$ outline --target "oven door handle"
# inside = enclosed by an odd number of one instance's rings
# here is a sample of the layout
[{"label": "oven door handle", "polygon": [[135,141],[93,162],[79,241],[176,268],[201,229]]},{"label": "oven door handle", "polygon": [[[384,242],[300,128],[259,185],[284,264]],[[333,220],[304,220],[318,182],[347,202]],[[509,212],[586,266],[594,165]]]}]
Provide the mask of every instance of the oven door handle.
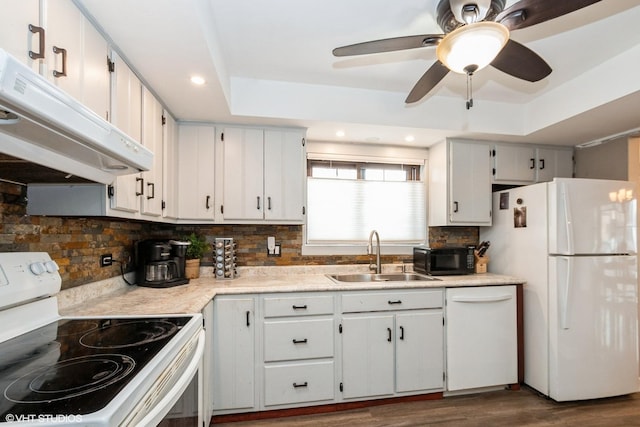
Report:
[{"label": "oven door handle", "polygon": [[134,426],[142,426],[157,425],[166,415],[171,409],[180,397],[184,391],[189,385],[194,375],[200,367],[204,352],[205,342],[205,333],[202,329],[199,333],[197,347],[191,360],[185,371],[173,387],[165,393],[164,397],[158,402],[154,406],[150,412],[142,419],[136,422]]}]

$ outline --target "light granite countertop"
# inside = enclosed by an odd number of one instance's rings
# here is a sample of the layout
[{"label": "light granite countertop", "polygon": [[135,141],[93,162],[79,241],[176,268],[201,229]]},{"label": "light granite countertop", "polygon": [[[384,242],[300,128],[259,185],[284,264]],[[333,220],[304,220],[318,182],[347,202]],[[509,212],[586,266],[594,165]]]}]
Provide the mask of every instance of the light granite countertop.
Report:
[{"label": "light granite countertop", "polygon": [[[217,280],[208,271],[212,268],[201,268],[201,278],[192,279],[189,284],[166,288],[151,288],[126,285],[120,278],[63,291],[58,294],[59,313],[64,316],[97,316],[179,314],[200,312],[211,299],[218,295],[241,294],[256,294],[280,292],[312,292],[399,289],[432,288],[521,284],[525,281],[520,278],[489,273],[458,276],[442,276],[433,281],[338,283],[329,278],[326,274],[339,274],[368,272],[366,265],[350,266],[308,266],[239,268],[240,277],[230,280]],[[394,264],[383,267],[383,273],[397,272],[403,267]]]}]

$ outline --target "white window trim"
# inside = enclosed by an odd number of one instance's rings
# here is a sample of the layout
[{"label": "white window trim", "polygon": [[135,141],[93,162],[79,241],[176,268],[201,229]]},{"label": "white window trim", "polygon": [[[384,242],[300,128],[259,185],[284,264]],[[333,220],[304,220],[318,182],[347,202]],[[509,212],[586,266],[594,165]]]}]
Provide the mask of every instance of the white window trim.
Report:
[{"label": "white window trim", "polygon": [[[314,141],[307,141],[307,159],[318,160],[346,160],[381,163],[410,164],[423,166],[421,179],[424,184],[425,196],[425,203],[428,203],[427,183],[428,171],[428,150],[424,148],[417,148],[397,146],[354,144]],[[306,218],[303,227],[303,237],[301,252],[302,256],[347,255],[367,255],[367,243],[347,244],[343,243],[329,244],[307,244],[307,227]],[[381,245],[380,249],[382,255],[411,255],[414,247],[428,242],[428,227],[426,227],[425,241],[412,244],[384,244],[384,236],[381,236]],[[307,187],[305,176],[305,188]]]}]

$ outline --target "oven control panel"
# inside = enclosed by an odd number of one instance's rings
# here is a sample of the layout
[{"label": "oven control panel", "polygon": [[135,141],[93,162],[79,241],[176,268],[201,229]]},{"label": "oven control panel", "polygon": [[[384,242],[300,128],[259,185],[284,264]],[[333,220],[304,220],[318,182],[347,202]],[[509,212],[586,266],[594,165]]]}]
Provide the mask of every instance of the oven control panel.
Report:
[{"label": "oven control panel", "polygon": [[61,287],[61,278],[58,265],[46,252],[0,252],[0,309],[38,298],[55,294],[59,292]]}]

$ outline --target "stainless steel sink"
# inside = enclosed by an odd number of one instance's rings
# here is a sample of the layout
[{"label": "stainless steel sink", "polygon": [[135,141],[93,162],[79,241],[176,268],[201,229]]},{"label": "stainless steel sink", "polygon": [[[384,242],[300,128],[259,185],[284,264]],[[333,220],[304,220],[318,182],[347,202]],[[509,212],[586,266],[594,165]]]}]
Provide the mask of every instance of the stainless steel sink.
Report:
[{"label": "stainless steel sink", "polygon": [[328,277],[337,282],[387,282],[394,281],[398,282],[415,281],[434,281],[441,280],[436,278],[412,273],[392,273],[384,274],[362,273],[360,274],[348,274],[328,275]]}]

